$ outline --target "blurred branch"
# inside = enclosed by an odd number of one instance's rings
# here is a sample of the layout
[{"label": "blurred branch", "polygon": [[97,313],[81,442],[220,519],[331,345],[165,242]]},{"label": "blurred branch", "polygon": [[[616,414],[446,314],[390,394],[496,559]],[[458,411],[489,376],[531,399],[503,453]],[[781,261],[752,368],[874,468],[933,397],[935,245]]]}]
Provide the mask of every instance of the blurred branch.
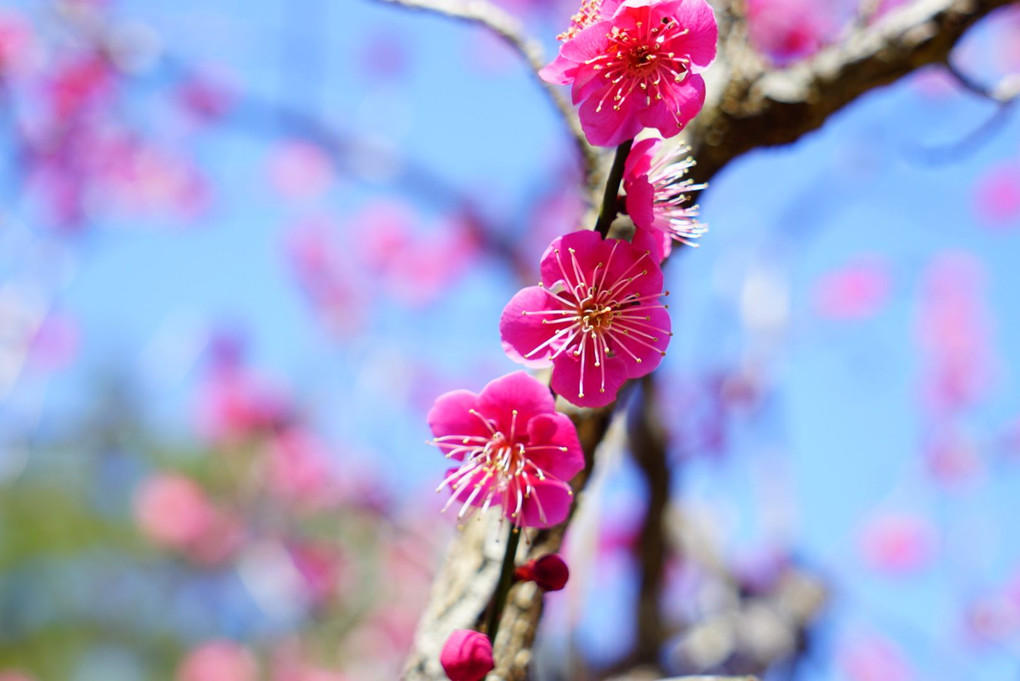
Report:
[{"label": "blurred branch", "polygon": [[1006,76],[993,86],[989,86],[979,82],[957,67],[951,58],[947,58],[944,63],[945,68],[962,87],[976,95],[1002,105],[1012,104],[1020,95],[1020,74],[1011,74]]},{"label": "blurred branch", "polygon": [[595,178],[599,164],[599,156],[595,149],[589,145],[582,131],[578,117],[574,108],[557,87],[539,78],[537,72],[547,64],[542,49],[538,42],[528,37],[518,18],[487,0],[375,0],[380,2],[412,9],[431,12],[483,27],[498,36],[514,50],[528,65],[534,79],[540,86],[554,106],[571,136],[584,165],[585,175],[589,188],[597,185]]},{"label": "blurred branch", "polygon": [[[704,109],[685,133],[698,164],[693,170],[697,182],[707,181],[735,158],[757,147],[788,144],[822,125],[829,117],[867,91],[892,82],[922,66],[943,62],[967,29],[995,9],[1011,4],[1006,0],[918,0],[868,25],[855,26],[842,44],[829,46],[806,60],[775,70],[751,48],[737,0],[717,0],[716,5],[725,8],[718,59],[707,72],[708,95]],[[474,523],[450,545],[445,565],[435,581],[430,604],[420,623],[404,678],[417,681],[444,679],[437,659],[444,639],[453,628],[474,626],[492,589],[497,562],[482,551],[488,523]],[[490,678],[520,681],[526,678],[531,648],[542,607],[541,593],[520,586],[512,593],[495,652],[500,666]],[[571,410],[589,457],[601,440],[607,419],[607,410]],[[548,550],[558,547],[566,524],[546,533],[533,547]],[[426,7],[459,9],[485,7],[480,3],[433,0]],[[574,481],[575,489],[581,489],[590,469]],[[416,7],[416,0],[381,0]],[[468,19],[479,21],[468,11]],[[803,621],[802,613],[793,619]]]},{"label": "blurred branch", "polygon": [[643,378],[640,396],[631,409],[628,424],[628,436],[631,453],[641,472],[647,487],[647,506],[636,548],[636,556],[640,569],[640,581],[636,612],[637,630],[635,647],[630,656],[629,664],[656,664],[667,632],[663,620],[661,608],[661,596],[665,566],[670,544],[666,523],[671,487],[671,472],[667,460],[667,443],[657,402],[657,390],[653,374]]}]

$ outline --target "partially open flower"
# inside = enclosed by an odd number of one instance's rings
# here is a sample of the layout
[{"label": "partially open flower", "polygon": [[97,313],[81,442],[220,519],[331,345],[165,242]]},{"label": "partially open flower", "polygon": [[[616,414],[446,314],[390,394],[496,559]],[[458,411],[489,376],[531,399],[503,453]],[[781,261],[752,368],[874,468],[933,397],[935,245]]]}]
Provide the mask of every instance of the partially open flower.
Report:
[{"label": "partially open flower", "polygon": [[627,210],[637,229],[652,230],[656,243],[662,245],[662,254],[655,252],[660,260],[670,253],[672,239],[694,248],[698,245],[694,240],[706,233],[708,228],[697,221],[698,205],[690,205],[690,193],[704,189],[706,185],[696,184],[684,175],[695,164],[683,144],[670,144],[661,139],[649,138],[636,143],[630,151],[625,165],[624,182]]},{"label": "partially open flower", "polygon": [[548,554],[539,558],[531,560],[517,567],[514,574],[517,580],[534,582],[538,587],[545,591],[557,591],[564,588],[569,578],[569,569],[562,557],[557,554]]},{"label": "partially open flower", "polygon": [[449,679],[453,681],[481,681],[494,667],[493,653],[491,643],[485,635],[479,632],[470,630],[454,630],[446,641],[440,655],[440,662]]}]

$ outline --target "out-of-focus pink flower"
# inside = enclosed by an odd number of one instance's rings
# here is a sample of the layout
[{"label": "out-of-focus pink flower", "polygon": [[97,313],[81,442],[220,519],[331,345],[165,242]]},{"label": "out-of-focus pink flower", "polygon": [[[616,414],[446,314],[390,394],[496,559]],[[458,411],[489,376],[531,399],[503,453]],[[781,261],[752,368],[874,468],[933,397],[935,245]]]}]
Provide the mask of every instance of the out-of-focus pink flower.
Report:
[{"label": "out-of-focus pink flower", "polygon": [[5,7],[0,13],[0,78],[10,71],[16,71],[24,65],[30,49],[33,35],[31,26],[23,15]]},{"label": "out-of-focus pink flower", "polygon": [[300,286],[323,323],[331,333],[345,338],[360,328],[364,314],[363,303],[364,293],[359,283],[347,250],[339,241],[335,225],[325,220],[314,219],[305,221],[295,226],[287,236],[285,251],[290,267]]},{"label": "out-of-focus pink flower", "polygon": [[712,10],[704,0],[628,0],[621,4],[611,18],[598,21],[578,31],[562,44],[558,57],[540,72],[541,77],[552,84],[571,84],[574,104],[580,104],[579,115],[586,137],[593,145],[614,146],[633,138],[645,127],[656,128],[663,137],[673,137],[701,110],[705,96],[704,80],[694,69],[707,66],[715,58],[718,30]]},{"label": "out-of-focus pink flower", "polygon": [[233,94],[225,87],[219,86],[210,80],[199,77],[190,77],[178,86],[177,94],[178,100],[183,108],[199,119],[206,122],[215,122],[223,118],[230,110],[233,105]]},{"label": "out-of-focus pink flower", "polygon": [[434,301],[459,276],[478,253],[478,242],[467,220],[455,218],[439,225],[430,233],[426,233],[421,217],[408,205],[387,201],[366,204],[350,221],[363,234],[353,245],[363,254],[362,260],[372,272],[373,278],[381,280],[388,294],[410,305],[423,305]]},{"label": "out-of-focus pink flower", "polygon": [[298,427],[289,427],[273,434],[268,444],[268,488],[279,498],[289,503],[312,508],[320,508],[338,501],[335,475],[330,464],[329,455],[324,446],[310,433]]},{"label": "out-of-focus pink flower", "polygon": [[638,229],[652,230],[652,243],[661,244],[661,253],[652,252],[658,262],[670,254],[672,239],[694,248],[698,245],[694,240],[707,232],[707,227],[697,221],[698,205],[688,205],[691,192],[704,189],[707,185],[695,183],[684,177],[694,163],[685,145],[667,145],[662,139],[650,138],[636,143],[627,157],[623,182],[626,195],[627,212]]},{"label": "out-of-focus pink flower", "polygon": [[501,315],[500,328],[504,348],[511,359],[530,366],[553,366],[552,389],[578,406],[598,407],[612,403],[624,381],[651,373],[659,364],[670,339],[670,318],[662,301],[663,275],[649,248],[638,245],[638,234],[634,243],[602,237],[594,231],[578,231],[559,238],[552,243],[541,260],[541,284],[520,290],[509,302]]},{"label": "out-of-focus pink flower", "polygon": [[29,358],[34,365],[44,370],[55,371],[65,368],[72,363],[78,351],[80,331],[79,326],[73,318],[61,313],[52,313],[45,318],[37,329],[31,343]]},{"label": "out-of-focus pink flower", "polygon": [[748,21],[752,46],[778,63],[785,63],[805,57],[817,51],[832,32],[834,21],[829,14],[832,10],[830,5],[809,0],[750,0],[748,8]]},{"label": "out-of-focus pink flower", "polygon": [[1014,228],[1020,225],[1020,172],[1020,165],[1012,162],[989,167],[977,180],[974,188],[973,201],[975,212],[986,226],[997,229]]},{"label": "out-of-focus pink flower", "polygon": [[838,666],[850,681],[911,681],[917,677],[912,666],[900,648],[893,641],[874,633],[857,636],[843,643],[837,657]]},{"label": "out-of-focus pink flower", "polygon": [[76,118],[86,112],[90,106],[109,96],[115,81],[110,63],[101,55],[88,55],[60,65],[54,72],[48,86],[52,118],[55,122],[64,123]]},{"label": "out-of-focus pink flower", "polygon": [[536,559],[531,560],[519,566],[515,570],[514,575],[517,580],[534,582],[539,588],[545,591],[558,591],[564,588],[569,578],[569,569],[562,557],[557,554],[548,554]]},{"label": "out-of-focus pink flower", "polygon": [[984,466],[975,443],[963,433],[952,427],[944,425],[937,425],[933,433],[926,438],[922,450],[922,455],[929,473],[936,482],[947,487],[959,487],[975,480],[984,472]]},{"label": "out-of-focus pink flower", "polygon": [[200,539],[210,528],[215,521],[216,511],[201,488],[190,478],[177,474],[158,474],[143,482],[134,495],[134,508],[136,521],[143,533],[157,544],[177,549],[182,549]]},{"label": "out-of-focus pink flower", "polygon": [[322,196],[332,183],[335,176],[333,162],[323,149],[313,143],[297,140],[292,140],[280,144],[273,152],[269,160],[269,178],[272,186],[285,198],[299,201],[314,200]]},{"label": "out-of-focus pink flower", "polygon": [[993,597],[986,597],[969,603],[965,608],[963,614],[963,623],[964,633],[968,642],[972,644],[1001,644],[1020,629],[1020,609],[1008,599]]},{"label": "out-of-focus pink flower", "polygon": [[7,671],[0,671],[0,681],[34,681],[34,677],[18,671],[9,670]]},{"label": "out-of-focus pink flower", "polygon": [[238,366],[213,366],[200,389],[197,405],[200,431],[215,444],[221,446],[232,446],[286,422],[290,409],[289,402],[282,392],[270,386],[267,382]]},{"label": "out-of-focus pink flower", "polygon": [[245,647],[235,642],[227,640],[214,640],[203,644],[189,652],[177,670],[176,681],[256,681],[258,674],[257,663],[252,653]]},{"label": "out-of-focus pink flower", "polygon": [[494,667],[493,653],[491,643],[487,637],[479,632],[468,630],[454,630],[446,641],[440,655],[440,662],[449,679],[453,681],[481,681]]},{"label": "out-of-focus pink flower", "polygon": [[292,561],[304,579],[306,592],[311,603],[322,606],[335,596],[343,585],[346,564],[338,549],[330,546],[301,543],[289,547]]},{"label": "out-of-focus pink flower", "polygon": [[817,282],[814,294],[815,307],[819,315],[826,318],[838,320],[861,320],[873,316],[887,301],[891,286],[890,276],[885,262],[875,258],[863,257],[824,275]]},{"label": "out-of-focus pink flower", "polygon": [[480,506],[484,512],[492,504],[502,505],[505,516],[518,526],[550,527],[564,521],[570,509],[572,492],[567,482],[584,467],[584,460],[574,425],[565,415],[556,412],[554,399],[546,387],[522,370],[491,381],[478,395],[465,390],[452,391],[439,397],[428,415],[428,422],[435,437],[434,442],[448,458],[462,462],[460,466],[450,471],[439,487],[448,486],[453,493],[447,507],[455,501],[462,504],[457,518],[462,518],[474,507]]},{"label": "out-of-focus pink flower", "polygon": [[974,256],[964,253],[949,252],[938,255],[925,272],[918,317],[917,334],[924,356],[924,395],[930,407],[937,413],[950,412],[972,404],[984,393],[991,377],[991,356],[988,314],[983,298],[984,271],[980,262]]},{"label": "out-of-focus pink flower", "polygon": [[867,565],[875,570],[891,574],[900,575],[907,574],[927,567],[935,556],[937,544],[936,532],[930,521],[920,516],[904,513],[883,513],[874,516],[867,521],[862,530],[859,539],[860,550]]}]

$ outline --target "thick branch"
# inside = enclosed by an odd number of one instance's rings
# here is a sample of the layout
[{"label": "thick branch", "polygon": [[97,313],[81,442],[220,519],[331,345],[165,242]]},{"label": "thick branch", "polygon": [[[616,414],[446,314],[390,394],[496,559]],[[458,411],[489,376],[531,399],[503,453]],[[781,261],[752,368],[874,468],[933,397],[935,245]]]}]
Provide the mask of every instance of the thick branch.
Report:
[{"label": "thick branch", "polygon": [[[719,0],[722,37],[718,59],[708,73],[709,97],[704,109],[685,134],[699,164],[694,169],[697,181],[706,181],[733,159],[756,147],[790,143],[818,127],[831,115],[865,92],[889,83],[924,65],[943,62],[966,29],[995,9],[1010,4],[1007,0],[918,0],[870,25],[855,25],[843,43],[829,47],[809,59],[782,69],[773,69],[748,46],[741,0]],[[430,604],[419,625],[418,635],[406,672],[406,679],[439,681],[444,678],[436,659],[450,629],[475,626],[494,585],[499,557],[483,550],[486,536],[494,536],[494,528],[482,523],[475,523],[452,543],[444,566],[436,580]],[[524,680],[541,608],[541,594],[523,584],[513,590],[495,649],[500,666],[489,679]],[[572,413],[589,457],[603,436],[608,410],[581,410]],[[488,6],[473,0],[382,0],[410,6],[450,7],[448,14],[483,24],[474,13],[454,9]],[[541,534],[531,549],[532,555],[559,547],[564,527]],[[576,490],[583,485],[587,472],[574,481]]]},{"label": "thick branch", "polygon": [[719,59],[709,72],[710,100],[687,133],[698,164],[694,171],[699,180],[706,180],[736,157],[756,147],[788,144],[822,125],[828,117],[869,90],[886,85],[924,65],[943,62],[964,32],[981,18],[998,8],[1011,4],[1008,0],[917,0],[868,26],[857,26],[841,43],[829,46],[812,57],[782,69],[774,69],[752,51],[746,40],[725,42]]}]

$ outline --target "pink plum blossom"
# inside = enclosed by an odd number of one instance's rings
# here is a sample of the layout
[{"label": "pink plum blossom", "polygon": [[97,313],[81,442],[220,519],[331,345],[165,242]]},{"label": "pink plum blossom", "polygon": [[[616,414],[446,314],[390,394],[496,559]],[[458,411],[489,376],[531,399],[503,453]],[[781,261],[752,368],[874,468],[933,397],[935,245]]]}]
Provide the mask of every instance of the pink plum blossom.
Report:
[{"label": "pink plum blossom", "polygon": [[818,50],[826,39],[833,33],[834,21],[831,15],[832,8],[824,3],[818,3],[813,0],[750,0],[748,7],[748,22],[750,29],[750,39],[753,46],[776,62],[782,64],[808,56]]},{"label": "pink plum blossom", "polygon": [[890,276],[886,265],[883,261],[872,258],[862,258],[827,273],[817,281],[814,297],[816,310],[821,317],[837,320],[861,320],[873,316],[887,301],[891,286]]},{"label": "pink plum blossom", "polygon": [[978,180],[974,188],[973,204],[976,212],[984,224],[991,228],[1004,229],[1018,226],[1020,216],[1020,164],[1010,162],[989,168]]},{"label": "pink plum blossom", "polygon": [[494,667],[493,653],[491,643],[485,635],[479,632],[470,630],[455,630],[446,641],[440,655],[440,662],[449,679],[453,681],[481,681]]},{"label": "pink plum blossom", "polygon": [[705,67],[715,58],[718,29],[711,7],[703,0],[626,0],[611,17],[597,21],[575,33],[562,44],[557,58],[539,73],[543,79],[554,84],[571,84],[574,104],[580,104],[579,115],[584,132],[590,143],[600,146],[614,146],[633,138],[645,127],[655,128],[665,137],[675,136],[700,110],[705,100],[705,84],[700,74],[694,72],[695,67]]},{"label": "pink plum blossom", "polygon": [[572,492],[567,482],[584,467],[584,460],[574,425],[567,416],[556,412],[554,398],[544,385],[522,370],[491,381],[478,395],[466,390],[456,390],[439,396],[428,415],[428,422],[435,437],[434,442],[448,458],[461,462],[459,467],[451,470],[438,488],[449,487],[453,493],[447,507],[455,501],[463,505],[457,517],[462,519],[473,506],[481,506],[483,511],[493,504],[502,504],[504,514],[517,526],[550,527],[564,521],[570,509]]},{"label": "pink plum blossom", "polygon": [[859,541],[864,560],[872,569],[886,573],[900,575],[914,572],[930,564],[935,555],[937,544],[936,532],[930,521],[920,516],[906,513],[885,513],[874,516],[866,523],[861,532]]},{"label": "pink plum blossom", "polygon": [[177,670],[176,681],[255,681],[258,677],[258,668],[253,654],[245,647],[235,642],[227,640],[213,640],[205,643],[189,652]]},{"label": "pink plum blossom", "polygon": [[34,677],[28,675],[17,671],[0,671],[0,681],[34,681]]},{"label": "pink plum blossom", "polygon": [[333,162],[325,151],[317,145],[300,140],[291,140],[280,144],[270,155],[268,171],[271,185],[282,197],[295,201],[314,200],[320,198],[328,189],[334,180],[334,169]]},{"label": "pink plum blossom", "polygon": [[134,497],[135,518],[142,532],[157,544],[174,548],[182,548],[198,540],[213,524],[216,511],[201,488],[190,478],[177,474],[159,474],[148,479],[137,490]]},{"label": "pink plum blossom", "polygon": [[671,336],[669,315],[660,300],[663,295],[663,273],[648,248],[615,239],[604,239],[593,231],[577,231],[554,240],[541,260],[540,285],[520,290],[503,310],[500,327],[504,348],[513,360],[532,366],[553,366],[551,386],[559,394],[578,406],[597,407],[611,404],[625,380],[646,375],[659,365]]},{"label": "pink plum blossom", "polygon": [[838,654],[838,664],[844,677],[852,681],[912,681],[917,678],[912,665],[901,649],[894,641],[874,633],[868,633],[855,636],[842,644]]},{"label": "pink plum blossom", "polygon": [[670,254],[672,239],[689,246],[698,246],[693,240],[707,232],[707,227],[697,222],[698,205],[687,205],[690,192],[703,190],[707,186],[683,177],[694,164],[685,145],[672,146],[657,138],[649,138],[636,143],[627,157],[623,182],[626,193],[627,212],[638,229],[655,230],[656,240],[662,243],[662,254],[655,254],[660,261]]}]

